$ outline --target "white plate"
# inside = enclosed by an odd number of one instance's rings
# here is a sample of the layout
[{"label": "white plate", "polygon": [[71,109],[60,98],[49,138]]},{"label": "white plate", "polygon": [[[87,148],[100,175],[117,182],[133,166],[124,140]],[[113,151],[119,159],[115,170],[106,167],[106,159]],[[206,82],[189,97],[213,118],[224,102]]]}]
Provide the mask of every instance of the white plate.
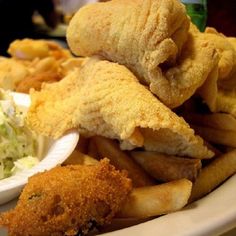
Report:
[{"label": "white plate", "polygon": [[[134,226],[120,230],[111,232],[103,235],[106,236],[122,236],[126,235],[145,236],[214,236],[219,235],[231,229],[236,226],[236,175],[234,175],[217,189],[205,197],[180,211],[163,216],[147,222]],[[5,211],[14,207],[17,201],[14,201],[0,207],[0,211]],[[4,230],[0,229],[0,235],[4,236]]]},{"label": "white plate", "polygon": [[[6,179],[0,180],[0,204],[7,202],[18,196],[23,187],[27,183],[28,177],[29,177],[38,172],[41,172],[52,168],[66,160],[67,157],[71,154],[75,147],[77,143],[79,138],[79,134],[75,131],[71,131],[57,140],[50,140],[45,151],[44,150],[45,155],[42,159],[39,164],[28,170],[24,171]],[[28,108],[30,104],[30,99],[28,95],[24,94],[17,93],[13,93],[13,98],[17,105]]]},{"label": "white plate", "polygon": [[131,227],[106,234],[106,236],[120,236],[125,235],[146,236],[214,236],[219,235],[230,230],[236,226],[236,175],[234,175],[217,189],[200,200],[193,203],[184,209],[180,211],[166,215],[144,223]]}]

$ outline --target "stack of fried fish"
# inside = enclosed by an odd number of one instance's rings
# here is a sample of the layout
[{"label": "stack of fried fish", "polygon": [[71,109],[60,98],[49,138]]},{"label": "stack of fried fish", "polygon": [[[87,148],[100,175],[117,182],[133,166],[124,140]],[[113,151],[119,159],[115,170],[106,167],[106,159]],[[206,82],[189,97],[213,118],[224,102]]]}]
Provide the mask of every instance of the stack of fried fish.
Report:
[{"label": "stack of fried fish", "polygon": [[[236,172],[236,82],[236,38],[228,38],[211,27],[201,32],[191,23],[182,4],[177,0],[114,0],[106,2],[90,4],[81,8],[70,22],[67,33],[68,44],[73,54],[80,57],[62,56],[69,58],[63,78],[53,83],[40,84],[40,91],[30,89],[31,103],[27,116],[27,122],[34,131],[56,139],[71,129],[77,129],[82,136],[94,141],[102,157],[108,157],[117,169],[126,169],[134,187],[133,192],[129,195],[131,188],[129,180],[125,194],[130,197],[119,202],[112,217],[118,212],[120,217],[144,218],[163,214],[176,210],[208,193],[230,176]],[[161,185],[157,185],[164,193],[163,197],[158,189],[158,194],[145,196],[154,186],[144,189],[136,188],[145,185],[154,185],[158,182],[169,182],[173,193],[183,194],[183,183],[187,189],[180,207],[170,208],[160,208],[161,203],[168,206],[170,201],[179,202],[178,197],[170,197],[170,191]],[[2,224],[10,227],[12,233],[16,229],[14,220],[8,220],[18,211],[14,211],[6,216]],[[78,220],[64,225],[61,230],[75,229],[70,235],[75,235],[78,231]],[[12,45],[10,52],[14,57],[22,57],[22,50],[18,50],[19,45]],[[184,182],[176,187],[174,181],[180,179]],[[93,187],[94,202],[98,201],[96,191]],[[47,181],[56,174],[57,170],[49,174]],[[93,186],[96,178],[90,180],[88,186]],[[70,178],[64,180],[57,177],[58,181],[71,182]],[[136,181],[141,176],[145,176],[145,181]],[[22,221],[23,233],[27,224]],[[84,190],[74,191],[74,184],[70,190],[80,193]],[[112,196],[108,190],[105,197]],[[72,205],[73,197],[67,204]],[[70,177],[71,170],[66,171]],[[50,230],[46,226],[45,233]],[[77,171],[75,185],[77,186]],[[141,202],[147,204],[144,208]],[[59,185],[52,187],[57,189]]]}]

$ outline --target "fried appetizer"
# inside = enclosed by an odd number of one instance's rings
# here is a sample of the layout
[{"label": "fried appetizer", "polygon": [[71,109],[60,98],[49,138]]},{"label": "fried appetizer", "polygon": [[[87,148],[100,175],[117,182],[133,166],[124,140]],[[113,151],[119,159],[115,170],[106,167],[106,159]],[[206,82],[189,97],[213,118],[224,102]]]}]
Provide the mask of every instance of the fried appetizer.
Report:
[{"label": "fried appetizer", "polygon": [[31,88],[38,90],[40,90],[42,83],[52,83],[61,79],[67,74],[69,70],[73,69],[78,64],[80,60],[72,57],[68,50],[63,49],[60,45],[52,41],[44,40],[22,39],[24,40],[16,40],[11,43],[9,47],[8,51],[12,57],[8,58],[0,57],[0,87],[2,88],[11,90],[19,92],[28,93]]},{"label": "fried appetizer", "polygon": [[33,130],[42,134],[56,138],[60,136],[68,130],[72,128],[77,128],[82,135],[87,136],[99,135],[114,139],[118,139],[121,143],[121,149],[132,149],[136,147],[143,147],[147,150],[154,151],[158,151],[162,153],[199,158],[208,158],[213,156],[213,153],[204,146],[203,141],[199,136],[195,136],[193,131],[186,122],[158,100],[145,86],[141,85],[135,76],[124,66],[94,57],[87,59],[81,67],[74,71],[62,80],[53,84],[46,84],[40,92],[35,91],[31,93],[31,104],[27,116],[28,123]]},{"label": "fried appetizer", "polygon": [[61,80],[61,78],[58,73],[49,71],[45,72],[42,72],[38,74],[32,75],[26,77],[20,81],[16,88],[16,92],[25,93],[29,93],[30,89],[33,88],[36,90],[40,90],[43,83],[45,82],[48,83],[52,83]]},{"label": "fried appetizer", "polygon": [[29,72],[27,68],[23,65],[17,61],[7,58],[1,57],[0,60],[0,88],[2,88],[8,90],[14,90],[19,82],[29,75]]},{"label": "fried appetizer", "polygon": [[0,225],[8,228],[9,236],[14,235],[34,236],[69,235],[86,234],[95,224],[99,226],[110,222],[116,213],[120,210],[132,188],[130,179],[127,178],[125,173],[117,171],[113,166],[109,164],[108,160],[104,159],[99,164],[86,166],[78,165],[73,165],[61,167],[57,167],[49,171],[37,174],[29,179],[29,181],[22,193],[16,207],[8,212],[2,214],[0,218]]},{"label": "fried appetizer", "polygon": [[186,14],[184,6],[178,1],[174,0],[161,0],[157,1],[153,0],[146,1],[143,0],[123,1],[114,0],[106,3],[99,3],[83,7],[73,18],[68,28],[67,35],[68,43],[71,49],[75,54],[84,56],[101,55],[107,59],[127,66],[138,78],[143,84],[147,85],[152,92],[166,105],[171,108],[179,107],[186,100],[193,95],[197,88],[201,86],[216,63],[217,63],[216,52],[212,46],[208,44],[198,37],[193,37],[191,33],[188,33],[189,27],[189,21]]},{"label": "fried appetizer", "polygon": [[57,58],[55,59],[67,58],[71,57],[71,55],[68,50],[64,49],[58,44],[52,41],[46,40],[37,40],[31,39],[25,38],[27,39],[17,40],[13,41],[10,45],[8,49],[8,53],[14,58],[26,60],[32,60],[36,58],[44,58],[49,57],[51,56]]}]

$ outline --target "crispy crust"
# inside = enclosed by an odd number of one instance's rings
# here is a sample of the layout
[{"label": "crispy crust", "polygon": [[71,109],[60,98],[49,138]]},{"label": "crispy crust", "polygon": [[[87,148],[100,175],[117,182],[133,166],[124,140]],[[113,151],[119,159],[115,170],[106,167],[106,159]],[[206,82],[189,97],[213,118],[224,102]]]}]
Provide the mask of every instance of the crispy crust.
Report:
[{"label": "crispy crust", "polygon": [[117,211],[119,211],[131,190],[131,181],[127,178],[125,173],[116,171],[109,163],[107,159],[103,159],[99,164],[90,166],[74,165],[62,167],[58,167],[46,172],[38,174],[30,178],[20,197],[19,201],[15,209],[1,215],[0,224],[2,226],[8,227],[9,235],[32,235],[36,236],[43,235],[47,236],[52,235],[75,235],[79,232],[87,232],[90,228],[92,223],[99,225],[109,223]]},{"label": "crispy crust", "polygon": [[31,94],[32,102],[27,117],[30,126],[39,133],[55,137],[60,136],[70,128],[78,128],[79,132],[87,136],[99,135],[120,140],[122,149],[131,149],[144,146],[146,150],[163,152],[161,153],[184,155],[197,158],[205,158],[210,157],[214,154],[204,146],[203,141],[200,137],[194,135],[194,132],[185,121],[160,102],[149,90],[139,83],[136,78],[126,67],[97,58],[92,58],[87,60],[82,67],[69,75],[60,82],[45,86],[41,92],[35,92]]},{"label": "crispy crust", "polygon": [[[72,19],[68,28],[67,35],[67,40],[71,49],[75,54],[83,56],[101,55],[107,59],[124,65],[134,73],[142,83],[148,85],[153,93],[159,97],[167,106],[172,107],[178,106],[185,100],[191,96],[199,84],[199,82],[189,94],[189,88],[192,84],[193,76],[189,76],[181,82],[181,79],[177,82],[181,84],[175,88],[175,80],[170,76],[161,75],[161,65],[165,64],[169,64],[173,65],[181,51],[188,37],[189,21],[185,11],[185,7],[178,1],[174,0],[134,0],[130,1],[118,0],[114,0],[106,3],[101,3],[91,4],[80,9]],[[204,81],[204,76],[199,80]],[[181,68],[178,74],[182,73]],[[183,88],[177,89],[182,86]]]}]

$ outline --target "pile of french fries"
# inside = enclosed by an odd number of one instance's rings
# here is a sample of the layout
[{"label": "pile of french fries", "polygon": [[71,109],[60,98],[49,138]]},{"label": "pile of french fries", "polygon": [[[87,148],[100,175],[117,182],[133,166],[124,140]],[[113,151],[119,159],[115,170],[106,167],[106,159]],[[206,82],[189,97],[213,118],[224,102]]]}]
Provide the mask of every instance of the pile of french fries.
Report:
[{"label": "pile of french fries", "polygon": [[[122,228],[142,222],[151,218],[179,210],[188,204],[201,198],[213,190],[228,178],[236,172],[236,156],[235,141],[231,134],[236,135],[236,119],[227,114],[216,113],[211,115],[189,114],[188,118],[185,117],[204,138],[212,143],[224,144],[224,152],[209,144],[216,154],[215,157],[209,160],[202,160],[183,157],[172,156],[159,153],[141,150],[125,151],[121,150],[117,141],[99,136],[95,136],[90,138],[85,138],[81,136],[78,145],[70,157],[66,160],[65,165],[72,164],[81,164],[86,165],[95,164],[101,159],[105,157],[119,170],[126,170],[130,179],[132,179],[134,188],[127,201],[111,225],[104,229],[107,231]],[[218,127],[225,127],[221,129]]]}]

